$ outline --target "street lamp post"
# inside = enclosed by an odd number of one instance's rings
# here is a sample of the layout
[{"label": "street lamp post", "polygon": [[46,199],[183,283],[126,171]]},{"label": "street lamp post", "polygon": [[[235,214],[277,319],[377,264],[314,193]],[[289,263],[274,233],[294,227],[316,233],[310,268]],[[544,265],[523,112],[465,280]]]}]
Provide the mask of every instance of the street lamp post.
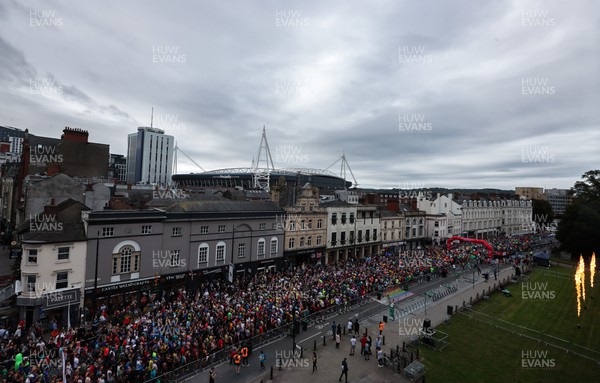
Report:
[{"label": "street lamp post", "polygon": [[97,234],[96,249],[95,262],[94,283],[93,298],[93,302],[91,310],[92,314],[92,322],[93,322],[95,314],[96,314],[97,300],[98,271],[99,251],[99,246],[100,232],[98,229]]}]

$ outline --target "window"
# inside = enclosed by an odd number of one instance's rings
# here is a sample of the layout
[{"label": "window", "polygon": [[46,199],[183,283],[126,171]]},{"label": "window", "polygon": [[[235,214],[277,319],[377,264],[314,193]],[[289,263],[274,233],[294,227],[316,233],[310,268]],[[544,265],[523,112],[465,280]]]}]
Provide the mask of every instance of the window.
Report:
[{"label": "window", "polygon": [[340,244],[343,245],[345,244],[346,240],[346,232],[341,232],[340,240]]},{"label": "window", "polygon": [[355,239],[354,236],[355,232],[354,231],[350,231],[349,236],[349,241],[353,243],[354,243]]},{"label": "window", "polygon": [[139,259],[140,255],[139,251],[134,251],[134,247],[127,245],[121,248],[117,254],[113,254],[112,263],[112,273],[117,274],[135,272],[139,272]]},{"label": "window", "polygon": [[387,239],[387,232],[384,232],[383,235],[383,240],[386,241]]},{"label": "window", "polygon": [[289,230],[291,231],[295,231],[296,229],[296,222],[294,220],[290,220],[289,223]]},{"label": "window", "polygon": [[305,220],[301,220],[301,230],[306,230],[306,227]]},{"label": "window", "polygon": [[27,275],[26,279],[27,287],[27,292],[35,292],[36,290],[36,275]]},{"label": "window", "polygon": [[56,289],[60,289],[69,287],[68,286],[68,272],[57,272],[56,277]]},{"label": "window", "polygon": [[437,221],[434,222],[434,227],[439,227],[439,222]]},{"label": "window", "polygon": [[358,230],[358,241],[359,243],[362,242],[362,230]]},{"label": "window", "polygon": [[306,245],[308,246],[312,246],[312,238],[313,237],[309,236],[308,235]]},{"label": "window", "polygon": [[207,234],[209,231],[209,227],[207,226],[201,226],[200,231],[201,234]]},{"label": "window", "polygon": [[171,251],[170,252],[170,266],[173,267],[178,267],[182,266],[181,261],[181,257],[180,250],[173,250]]},{"label": "window", "polygon": [[59,247],[58,250],[58,260],[68,260],[69,258],[70,247]]},{"label": "window", "polygon": [[172,236],[174,237],[178,236],[182,236],[182,228],[180,227],[173,227],[172,230]]},{"label": "window", "polygon": [[308,229],[312,229],[313,220],[311,219],[309,219],[308,222]]},{"label": "window", "polygon": [[368,228],[365,232],[365,241],[369,241],[370,239],[370,231]]},{"label": "window", "polygon": [[204,243],[203,243],[199,245],[198,252],[198,266],[199,268],[201,264],[208,264],[209,246],[208,244]]},{"label": "window", "polygon": [[341,224],[346,224],[346,219],[347,221],[346,214],[347,213],[342,213],[341,216]]},{"label": "window", "polygon": [[220,233],[224,233],[226,230],[226,225],[219,225],[218,228],[218,232]]},{"label": "window", "polygon": [[216,262],[223,262],[225,259],[225,243],[221,242],[219,242],[216,247]]},{"label": "window", "polygon": [[114,236],[114,227],[103,227],[102,230],[102,237],[110,237]]},{"label": "window", "polygon": [[288,243],[288,249],[289,247],[291,249],[295,247],[295,238],[289,238]]},{"label": "window", "polygon": [[266,228],[266,224],[264,223],[259,223],[259,230],[265,230]]},{"label": "window", "polygon": [[334,246],[336,245],[337,239],[337,233],[333,232],[332,234],[331,232],[331,245]]},{"label": "window", "polygon": [[317,229],[321,229],[322,227],[322,219],[318,219],[317,222]]},{"label": "window", "polygon": [[239,245],[238,243],[238,258],[244,258],[245,256],[245,245],[244,243],[240,243]]},{"label": "window", "polygon": [[151,234],[152,232],[152,226],[150,225],[143,225],[142,228],[141,234]]},{"label": "window", "polygon": [[28,254],[27,261],[28,263],[37,264],[37,260],[38,250],[36,249],[28,249]]},{"label": "window", "polygon": [[322,245],[322,237],[323,236],[319,235],[316,238],[316,244],[318,245]]},{"label": "window", "polygon": [[270,247],[272,248],[270,250],[271,256],[275,256],[277,253],[278,242],[276,238],[272,238],[271,241]]},{"label": "window", "polygon": [[331,224],[334,225],[337,223],[337,213],[332,213],[331,220]]},{"label": "window", "polygon": [[261,238],[261,239],[258,240],[257,251],[257,256],[260,257],[264,257],[265,255],[265,240]]},{"label": "window", "polygon": [[305,238],[303,237],[301,237],[299,243],[299,247],[304,247],[305,242]]},{"label": "window", "polygon": [[354,224],[355,218],[355,217],[354,213],[350,213],[350,218],[349,220],[350,224]]},{"label": "window", "polygon": [[373,229],[373,239],[376,241],[378,239],[377,234],[377,229]]}]

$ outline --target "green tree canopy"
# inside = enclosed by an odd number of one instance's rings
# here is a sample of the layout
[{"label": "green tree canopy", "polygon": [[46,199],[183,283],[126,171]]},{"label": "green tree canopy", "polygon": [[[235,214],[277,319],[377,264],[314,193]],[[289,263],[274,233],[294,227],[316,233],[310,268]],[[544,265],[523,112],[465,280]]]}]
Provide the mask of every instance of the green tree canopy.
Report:
[{"label": "green tree canopy", "polygon": [[558,228],[557,238],[561,243],[562,250],[570,252],[572,257],[575,258],[582,254],[587,257],[594,251],[600,256],[600,170],[592,170],[585,173],[582,177],[583,181],[577,181],[571,191],[573,198],[573,203],[567,207]]}]

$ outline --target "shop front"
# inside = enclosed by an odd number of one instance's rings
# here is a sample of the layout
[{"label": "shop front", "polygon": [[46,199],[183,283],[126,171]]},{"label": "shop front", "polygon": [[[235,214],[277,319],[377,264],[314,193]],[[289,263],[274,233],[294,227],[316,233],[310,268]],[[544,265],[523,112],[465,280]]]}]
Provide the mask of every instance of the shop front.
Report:
[{"label": "shop front", "polygon": [[324,247],[305,249],[292,251],[288,251],[284,252],[284,269],[294,269],[303,265],[316,265],[324,263],[324,258],[326,251],[326,247],[322,246]]},{"label": "shop front", "polygon": [[85,289],[85,317],[90,318],[91,311],[96,312],[102,307],[106,308],[109,312],[114,312],[114,310],[120,310],[129,304],[141,302],[143,296],[147,296],[148,293],[158,293],[160,278],[150,278],[142,279],[102,286],[98,286],[96,294],[95,295],[93,286]]},{"label": "shop front", "polygon": [[66,290],[49,292],[37,297],[28,298],[20,296],[17,299],[17,306],[20,307],[20,318],[25,320],[27,327],[33,324],[38,323],[46,329],[50,329],[54,324],[57,329],[68,328],[69,324],[73,327],[77,327],[80,323],[80,306],[81,292],[79,288]]}]

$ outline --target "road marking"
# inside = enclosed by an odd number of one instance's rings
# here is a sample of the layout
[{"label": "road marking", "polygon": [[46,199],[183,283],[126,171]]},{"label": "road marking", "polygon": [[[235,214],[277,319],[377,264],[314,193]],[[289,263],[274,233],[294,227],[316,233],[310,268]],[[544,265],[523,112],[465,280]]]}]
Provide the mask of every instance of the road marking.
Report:
[{"label": "road marking", "polygon": [[316,336],[318,336],[322,333],[320,332],[319,332],[315,334],[311,336],[310,336],[307,338],[296,343],[298,344],[302,343]]},{"label": "road marking", "polygon": [[323,324],[321,324],[314,326],[316,329],[320,330],[324,327],[330,324],[328,323],[330,322]]}]

